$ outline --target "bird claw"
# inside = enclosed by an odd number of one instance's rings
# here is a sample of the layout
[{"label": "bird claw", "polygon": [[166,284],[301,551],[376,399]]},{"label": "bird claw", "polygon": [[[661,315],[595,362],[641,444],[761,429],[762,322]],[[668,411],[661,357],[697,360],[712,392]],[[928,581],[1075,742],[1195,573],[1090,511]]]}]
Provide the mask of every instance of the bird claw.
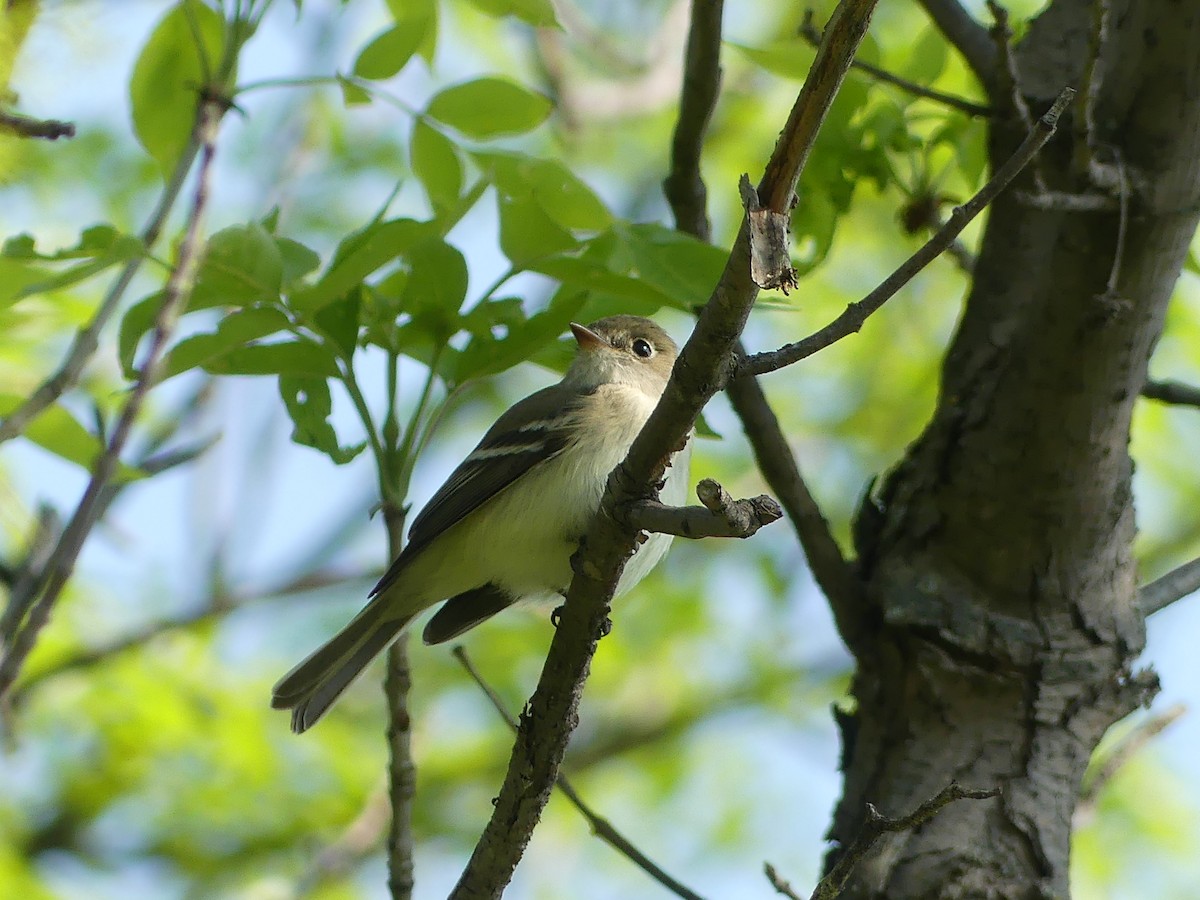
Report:
[{"label": "bird claw", "polygon": [[565,607],[561,605],[554,608],[550,614],[550,621],[553,627],[557,629],[559,625]]}]

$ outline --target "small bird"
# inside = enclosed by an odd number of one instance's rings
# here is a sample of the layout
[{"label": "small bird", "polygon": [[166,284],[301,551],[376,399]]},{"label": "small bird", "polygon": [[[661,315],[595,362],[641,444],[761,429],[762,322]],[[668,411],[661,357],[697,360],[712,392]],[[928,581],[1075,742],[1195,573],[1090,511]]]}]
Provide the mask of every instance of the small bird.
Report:
[{"label": "small bird", "polygon": [[[609,473],[621,462],[663,393],[679,350],[667,333],[649,318],[618,314],[584,326],[571,323],[579,354],[561,381],[520,401],[503,414],[413,521],[407,545],[369,595],[368,604],[340,632],[291,670],[273,688],[272,707],[292,709],[292,730],[299,734],[313,725],[360,673],[419,613],[446,599],[423,630],[424,643],[435,644],[452,639],[515,603],[555,601],[565,595],[572,579],[570,559],[601,502]],[[625,568],[616,592],[629,590],[657,564],[669,548],[670,535],[654,534],[640,547]],[[690,446],[675,456],[661,494],[663,502],[681,506],[686,495]]]}]

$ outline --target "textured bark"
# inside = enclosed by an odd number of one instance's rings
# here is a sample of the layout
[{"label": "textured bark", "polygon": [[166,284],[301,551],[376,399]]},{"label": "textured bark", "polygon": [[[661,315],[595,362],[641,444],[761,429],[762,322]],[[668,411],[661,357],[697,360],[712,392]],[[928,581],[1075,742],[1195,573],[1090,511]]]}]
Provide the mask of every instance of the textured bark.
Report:
[{"label": "textured bark", "polygon": [[[830,834],[842,846],[853,840],[870,801],[886,814],[904,813],[955,779],[971,788],[1001,787],[998,800],[953,804],[920,830],[884,839],[856,871],[844,896],[902,898],[977,897],[1018,898],[1067,897],[1070,826],[1084,770],[1105,729],[1154,694],[1155,678],[1131,669],[1144,641],[1144,620],[1137,604],[1129,429],[1133,408],[1200,210],[1200,8],[1177,0],[1114,0],[1100,65],[1093,141],[1099,160],[1123,159],[1135,189],[1116,297],[1105,295],[1118,235],[1118,213],[1039,211],[1010,191],[992,207],[970,295],[944,365],[939,403],[930,424],[886,482],[877,504],[863,509],[856,532],[864,590],[850,647],[857,660],[854,713],[843,716],[845,789]],[[1033,25],[1016,52],[1023,94],[1037,115],[1063,85],[1080,86],[1093,20],[1093,3],[1057,0]],[[1053,191],[1097,190],[1071,171],[1073,128],[1065,127],[1043,153],[1039,174]],[[1002,162],[1022,135],[1019,122],[994,122],[990,158]],[[1035,190],[1032,173],[1018,187]]]}]

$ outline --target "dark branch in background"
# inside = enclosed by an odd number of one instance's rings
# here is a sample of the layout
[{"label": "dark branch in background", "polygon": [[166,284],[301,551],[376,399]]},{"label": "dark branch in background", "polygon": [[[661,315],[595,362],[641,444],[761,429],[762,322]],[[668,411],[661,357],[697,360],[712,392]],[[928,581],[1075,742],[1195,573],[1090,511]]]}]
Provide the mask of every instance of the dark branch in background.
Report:
[{"label": "dark branch in background", "polygon": [[[989,107],[960,97],[935,90],[907,80],[873,64],[855,60],[852,65],[854,69],[869,75],[878,81],[892,85],[914,96],[929,99],[973,117],[988,117],[992,115],[992,111]],[[819,46],[821,34],[814,24],[814,13],[812,9],[807,9],[799,33],[813,47]]]},{"label": "dark branch in background", "polygon": [[[610,845],[670,891],[687,900],[702,900],[701,897],[676,880],[659,867],[611,825],[606,819],[594,812],[582,799],[565,776],[560,773],[555,776],[555,785],[580,813],[588,823],[594,834]],[[507,711],[501,698],[476,669],[462,646],[458,645],[451,652],[488,699],[501,718],[515,733],[518,729],[518,724]]]},{"label": "dark branch in background", "polygon": [[1194,406],[1200,408],[1200,388],[1180,382],[1167,380],[1160,381],[1148,381],[1142,388],[1141,395],[1148,399],[1170,404]]},{"label": "dark branch in background", "polygon": [[166,349],[192,288],[203,242],[199,230],[200,220],[207,204],[209,180],[218,126],[228,105],[215,98],[200,102],[196,126],[200,153],[195,194],[177,261],[164,290],[162,302],[155,320],[151,342],[137,381],[125,402],[107,445],[96,461],[91,478],[75,512],[66,526],[33,594],[38,597],[20,628],[7,642],[0,660],[0,698],[8,692],[70,576],[83,543],[102,510],[105,489],[119,465],[119,458],[149,390],[157,381]]},{"label": "dark branch in background", "polygon": [[764,874],[776,892],[792,900],[802,900],[801,896],[798,894],[788,881],[781,876],[771,863],[767,862],[764,865]]},{"label": "dark branch in background", "polygon": [[[995,45],[998,64],[992,97],[993,103],[1000,112],[1016,118],[1025,130],[1030,130],[1033,126],[1032,116],[1020,88],[1021,81],[1016,59],[1012,51],[1011,42],[1013,35],[1009,22],[1008,10],[993,0],[987,0],[987,6],[993,17],[994,24],[988,31]],[[1045,184],[1035,164],[1035,182],[1038,190],[1044,190]]]},{"label": "dark branch in background", "polygon": [[1065,87],[1050,109],[1040,119],[1021,145],[981,190],[963,205],[955,208],[946,224],[933,235],[931,239],[862,300],[852,304],[833,322],[806,338],[773,351],[756,354],[743,359],[737,369],[737,377],[764,374],[792,364],[859,330],[864,322],[914,276],[946,249],[968,223],[988,205],[1038,153],[1055,131],[1058,119],[1075,92]]},{"label": "dark branch in background", "polygon": [[[819,507],[802,476],[786,436],[757,379],[747,377],[733,382],[725,388],[755,455],[760,472],[788,514],[817,583],[827,597],[839,599],[841,608],[850,608],[858,591],[858,584],[840,550]],[[689,197],[706,195],[699,167],[700,150],[704,137],[704,126],[710,121],[717,94],[721,39],[720,4],[697,3],[693,9],[680,111],[673,142],[672,169],[666,183],[691,186]],[[711,238],[705,209],[677,202],[676,194],[667,189],[677,229],[706,241]],[[734,351],[738,358],[747,355],[740,339]]]},{"label": "dark branch in background", "polygon": [[1200,557],[1176,568],[1141,588],[1139,592],[1139,605],[1144,615],[1148,617],[1162,610],[1168,606],[1200,589]]},{"label": "dark branch in background", "polygon": [[1188,708],[1179,702],[1161,713],[1147,718],[1140,722],[1109,751],[1094,772],[1085,777],[1076,811],[1076,818],[1085,817],[1091,814],[1099,794],[1123,766],[1145,747],[1147,743],[1184,715]]},{"label": "dark branch in background", "polygon": [[[610,475],[601,507],[575,557],[575,574],[535,693],[524,710],[506,776],[490,820],[451,896],[457,898],[497,898],[508,883],[550,795],[569,737],[577,722],[579,701],[597,643],[605,627],[615,586],[625,562],[636,548],[636,533],[617,524],[611,512],[635,500],[649,497],[665,471],[670,452],[681,445],[702,407],[724,383],[732,368],[734,348],[758,292],[749,277],[748,229],[743,221],[725,269],[692,334],[681,352],[663,396],[621,465]],[[784,127],[757,191],[765,207],[781,212],[788,210],[796,183],[820,125],[866,31],[876,0],[841,0],[806,81]]]},{"label": "dark branch in background", "polygon": [[996,48],[983,25],[974,19],[957,0],[919,0],[920,4],[940,31],[963,58],[989,96],[993,96],[995,86],[997,58]]},{"label": "dark branch in background", "polygon": [[[999,796],[1000,790],[966,790],[956,782],[952,782],[932,798],[921,804],[910,814],[893,819],[883,816],[871,803],[866,806],[866,820],[852,844],[845,850],[829,873],[818,883],[809,900],[834,900],[841,892],[854,869],[883,834],[903,832],[915,829],[931,819],[950,803],[964,799],[982,800]],[[778,891],[792,897],[796,896],[785,882],[779,879],[773,868],[768,865],[766,874]]]},{"label": "dark branch in background", "polygon": [[711,479],[704,479],[697,486],[696,493],[705,506],[671,507],[654,500],[643,500],[634,503],[625,514],[625,521],[636,530],[674,535],[694,539],[712,537],[747,538],[756,533],[760,528],[781,518],[783,513],[778,503],[764,494],[750,499],[734,500],[720,484]]},{"label": "dark branch in background", "polygon": [[672,168],[663,184],[664,193],[674,214],[677,228],[707,242],[711,239],[711,227],[707,212],[707,191],[700,172],[702,145],[717,101],[721,77],[719,54],[723,8],[723,0],[693,0],[689,33],[686,48],[683,81],[679,113],[672,141]]},{"label": "dark branch in background", "polygon": [[47,505],[39,507],[34,528],[28,547],[21,562],[15,567],[9,587],[9,597],[4,612],[0,617],[0,640],[6,644],[11,642],[35,598],[35,588],[37,581],[49,560],[55,546],[61,535],[62,526],[57,510]]},{"label": "dark branch in background", "polygon": [[22,137],[55,140],[62,138],[73,138],[76,133],[75,124],[67,122],[54,120],[41,120],[8,111],[0,110],[0,131],[6,131]]}]

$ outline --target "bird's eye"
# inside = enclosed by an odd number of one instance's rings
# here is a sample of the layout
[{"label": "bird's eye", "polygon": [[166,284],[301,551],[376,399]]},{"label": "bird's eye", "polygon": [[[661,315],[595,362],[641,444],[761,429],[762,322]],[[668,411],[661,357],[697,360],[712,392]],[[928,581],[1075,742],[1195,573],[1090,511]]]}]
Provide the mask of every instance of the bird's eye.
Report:
[{"label": "bird's eye", "polygon": [[633,341],[632,346],[632,350],[638,356],[647,359],[654,355],[654,347],[645,339],[639,338]]}]

